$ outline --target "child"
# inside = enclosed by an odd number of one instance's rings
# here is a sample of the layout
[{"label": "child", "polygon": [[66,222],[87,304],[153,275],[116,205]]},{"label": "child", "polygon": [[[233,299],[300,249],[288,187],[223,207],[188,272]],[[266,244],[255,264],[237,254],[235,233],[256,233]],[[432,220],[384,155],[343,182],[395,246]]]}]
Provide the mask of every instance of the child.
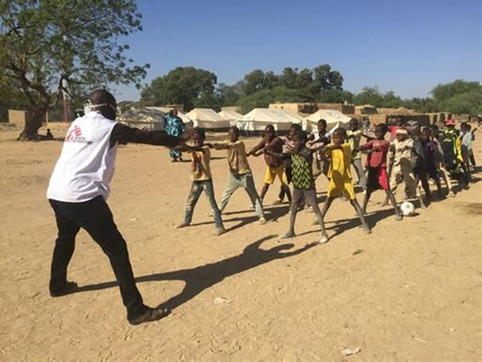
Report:
[{"label": "child", "polygon": [[[303,130],[299,124],[292,124],[289,130],[289,133],[284,141],[283,152],[285,152],[289,149],[293,149],[293,137],[296,132]],[[291,159],[289,158],[284,160],[285,166],[285,172],[288,185],[292,182],[292,178]],[[284,200],[285,190],[281,185],[278,199],[278,203],[282,203]]]},{"label": "child", "polygon": [[270,151],[271,155],[278,158],[285,159],[291,159],[292,165],[292,176],[293,188],[292,201],[290,207],[290,223],[288,232],[281,237],[282,239],[291,238],[295,236],[294,226],[297,212],[299,207],[303,200],[312,207],[314,212],[317,216],[318,222],[321,227],[321,237],[318,243],[324,243],[328,241],[328,236],[325,230],[323,220],[316,198],[315,182],[312,171],[312,154],[314,151],[306,147],[307,137],[306,133],[298,128],[292,137],[293,145],[290,149],[290,153],[277,154]]},{"label": "child", "polygon": [[205,191],[207,197],[211,205],[215,222],[217,232],[216,233],[218,236],[226,232],[221,218],[221,213],[216,203],[210,168],[210,151],[208,146],[204,145],[205,137],[205,132],[201,129],[197,129],[192,139],[194,143],[195,147],[184,147],[184,151],[191,152],[192,157],[191,166],[191,177],[193,181],[187,203],[184,222],[177,227],[181,228],[189,226],[191,222],[195,206],[202,192]]},{"label": "child", "polygon": [[437,125],[435,124],[430,126],[430,140],[435,147],[436,145],[435,158],[435,165],[438,172],[442,177],[447,187],[448,197],[455,197],[455,192],[448,172],[445,167],[444,160],[444,153],[441,145],[442,133]]},{"label": "child", "polygon": [[[420,135],[420,139],[424,154],[425,169],[427,174],[427,177],[431,177],[435,182],[437,187],[439,197],[443,197],[442,196],[440,177],[440,173],[437,167],[437,151],[438,153],[437,144],[430,138],[431,132],[430,127],[424,127]],[[450,190],[451,185],[448,185],[448,189]]]},{"label": "child", "polygon": [[398,128],[395,135],[396,136],[395,140],[391,143],[389,153],[390,167],[389,171],[390,177],[390,188],[394,194],[398,186],[403,180],[406,186],[406,195],[409,197],[413,197],[418,196],[416,184],[412,169],[413,163],[413,140],[408,137],[408,131],[403,128]]},{"label": "child", "polygon": [[[471,164],[472,164],[474,171],[474,172],[478,172],[477,171],[476,163],[472,146],[472,142],[475,141],[475,133],[477,129],[478,128],[471,130],[472,127],[471,126],[468,122],[467,124],[468,130],[471,133],[472,137],[471,146],[469,152],[469,159]],[[467,165],[468,167],[470,166],[468,165]]]},{"label": "child", "polygon": [[325,147],[325,155],[330,156],[330,162],[328,174],[329,182],[327,193],[327,198],[323,207],[322,216],[324,218],[330,206],[335,198],[344,195],[348,197],[352,205],[355,209],[362,223],[363,227],[367,233],[371,232],[369,227],[366,222],[360,206],[356,199],[354,188],[352,182],[352,178],[350,170],[351,162],[351,148],[345,141],[345,130],[342,128],[337,128],[332,135],[332,143],[331,143]]},{"label": "child", "polygon": [[[425,158],[425,151],[422,143],[420,139],[420,128],[421,127],[417,126],[412,128],[411,132],[411,136],[413,141],[414,159],[413,166],[413,171],[415,178],[415,182],[418,188],[421,183],[425,193],[427,200],[431,201],[431,195],[430,188],[428,183],[428,179]],[[419,195],[420,193],[418,189]]]},{"label": "child", "polygon": [[463,169],[464,164],[461,153],[461,142],[456,130],[455,129],[455,120],[450,119],[445,122],[446,128],[443,132],[441,138],[441,145],[443,150],[444,158],[444,164],[446,168],[452,177],[458,180],[460,184],[464,184],[463,185],[468,187],[469,179],[468,175],[465,169],[461,172],[461,165]]},{"label": "child", "polygon": [[372,193],[377,190],[380,189],[384,190],[394,209],[395,210],[396,220],[402,220],[402,215],[397,205],[396,200],[389,186],[387,171],[387,154],[390,146],[389,142],[385,140],[385,136],[388,130],[386,124],[378,124],[375,129],[375,135],[376,139],[370,141],[361,146],[360,149],[362,152],[367,153],[366,166],[368,170],[368,176],[366,192],[363,204],[363,212],[366,214],[367,205]]},{"label": "child", "polygon": [[363,133],[359,128],[359,124],[357,119],[351,118],[349,125],[350,128],[347,132],[347,139],[349,144],[352,151],[352,164],[357,174],[358,179],[357,184],[364,190],[366,190],[367,186],[366,184],[367,182],[364,170],[361,162],[360,141]]},{"label": "child", "polygon": [[222,149],[227,149],[228,163],[230,171],[230,179],[222,197],[219,207],[221,214],[227,205],[232,194],[240,187],[244,188],[248,195],[259,219],[259,224],[266,224],[266,221],[260,198],[256,190],[251,170],[247,158],[244,142],[239,140],[240,131],[235,125],[229,128],[229,140],[224,142],[209,144],[207,145],[219,150]]},{"label": "child", "polygon": [[312,133],[309,140],[308,145],[310,149],[316,150],[314,160],[314,176],[315,180],[323,173],[326,175],[328,171],[329,162],[326,159],[323,154],[323,148],[331,142],[331,134],[327,130],[327,123],[325,119],[320,119],[317,124],[317,131]]},{"label": "child", "polygon": [[470,131],[471,126],[467,123],[462,123],[461,128],[461,153],[463,161],[467,170],[468,174],[470,174],[470,157],[472,150],[472,141],[473,135]]},{"label": "child", "polygon": [[270,186],[274,181],[277,175],[278,176],[289,202],[291,202],[291,193],[287,181],[285,171],[285,166],[283,160],[271,156],[269,151],[276,153],[282,153],[283,143],[281,139],[277,136],[273,125],[269,124],[265,128],[263,140],[248,152],[248,155],[260,156],[259,155],[258,151],[263,150],[265,162],[267,166],[265,176],[264,185],[260,197],[262,203]]}]

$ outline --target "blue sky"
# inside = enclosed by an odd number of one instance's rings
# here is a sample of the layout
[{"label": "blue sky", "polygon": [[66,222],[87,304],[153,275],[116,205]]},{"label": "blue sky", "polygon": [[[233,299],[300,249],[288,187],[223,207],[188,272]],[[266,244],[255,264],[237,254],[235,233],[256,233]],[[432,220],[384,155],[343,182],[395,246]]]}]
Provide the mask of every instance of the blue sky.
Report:
[{"label": "blue sky", "polygon": [[[234,84],[253,69],[272,70],[278,73],[285,67],[310,68],[326,63],[343,74],[345,89],[357,93],[364,85],[377,86],[383,91],[393,90],[402,97],[426,97],[435,85],[459,79],[482,81],[482,4],[480,0],[437,1],[431,0],[369,0],[365,1],[305,0],[138,0],[139,9],[143,16],[144,31],[122,40],[131,45],[130,55],[139,63],[151,63],[145,83],[149,83],[154,78],[165,74],[177,66],[192,66],[213,71],[218,77],[218,83]],[[114,89],[119,100],[139,99],[139,91],[133,86],[121,86]]]}]

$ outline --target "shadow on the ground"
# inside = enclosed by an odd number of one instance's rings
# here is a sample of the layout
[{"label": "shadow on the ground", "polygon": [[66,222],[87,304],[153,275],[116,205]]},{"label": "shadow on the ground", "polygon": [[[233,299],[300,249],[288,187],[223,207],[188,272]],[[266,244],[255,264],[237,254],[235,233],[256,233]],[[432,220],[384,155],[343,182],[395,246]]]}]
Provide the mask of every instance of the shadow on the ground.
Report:
[{"label": "shadow on the ground", "polygon": [[[243,272],[275,260],[290,257],[301,254],[317,244],[308,244],[301,248],[290,251],[285,251],[293,248],[294,244],[284,244],[275,246],[269,249],[261,249],[262,243],[275,237],[275,235],[269,235],[258,240],[247,246],[241,254],[209,264],[207,264],[194,268],[147,275],[136,278],[137,282],[165,281],[172,280],[178,280],[186,282],[184,288],[179,294],[172,297],[159,305],[159,307],[171,309],[178,307],[192,299],[205,290],[222,281],[226,278]],[[103,283],[80,286],[76,292],[84,292],[112,288],[118,286],[117,282],[107,282]]]},{"label": "shadow on the ground", "polygon": [[[242,216],[227,218],[224,216],[230,215],[241,214],[249,212],[254,213],[254,210],[244,210],[235,212],[223,213],[223,223],[232,222],[239,222],[236,224],[226,229],[228,232],[233,231],[247,225],[258,221],[258,216],[254,214],[247,216]],[[276,222],[281,217],[289,213],[289,205],[280,205],[282,206],[270,207],[265,207],[264,211],[266,219],[271,222]],[[212,224],[215,222],[213,221],[204,221],[206,222],[192,223],[191,226],[198,226]]]},{"label": "shadow on the ground", "polygon": [[[325,226],[326,230],[335,232],[333,234],[329,233],[330,239],[331,239],[343,233],[344,232],[353,228],[361,227],[361,220],[356,216],[349,219],[343,219],[327,222],[325,222]],[[365,217],[367,222],[371,229],[373,229],[379,221],[391,216],[396,217],[393,208],[388,208],[383,210],[378,210],[372,213],[368,213]],[[301,236],[320,232],[320,229],[318,225],[313,225],[314,230],[306,231],[301,233],[297,233],[296,236]],[[314,220],[314,214],[311,214]],[[352,213],[355,214],[354,208]]]}]

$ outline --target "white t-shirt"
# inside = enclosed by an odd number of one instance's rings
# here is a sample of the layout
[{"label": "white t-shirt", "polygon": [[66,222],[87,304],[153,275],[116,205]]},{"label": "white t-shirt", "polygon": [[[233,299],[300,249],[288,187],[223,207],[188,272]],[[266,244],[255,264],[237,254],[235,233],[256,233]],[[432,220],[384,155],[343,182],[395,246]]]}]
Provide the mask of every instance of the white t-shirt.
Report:
[{"label": "white t-shirt", "polygon": [[88,201],[101,195],[106,200],[111,190],[109,184],[113,176],[117,145],[111,147],[110,138],[113,128],[118,122],[106,118],[97,112],[89,112],[84,116],[76,119],[70,126],[64,141],[63,149],[52,174],[47,192],[47,198],[59,201],[77,203]]}]

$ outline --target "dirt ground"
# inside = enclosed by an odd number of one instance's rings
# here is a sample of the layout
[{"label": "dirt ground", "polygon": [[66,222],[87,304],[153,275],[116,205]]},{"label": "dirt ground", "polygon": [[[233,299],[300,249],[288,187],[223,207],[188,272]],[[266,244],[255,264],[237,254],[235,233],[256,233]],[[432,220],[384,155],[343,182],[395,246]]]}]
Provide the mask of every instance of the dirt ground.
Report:
[{"label": "dirt ground", "polygon": [[[299,236],[289,241],[280,241],[278,236],[286,231],[288,223],[287,206],[268,206],[275,200],[279,186],[272,188],[266,197],[268,225],[259,225],[245,193],[240,189],[233,197],[223,218],[229,233],[217,238],[207,202],[203,196],[195,210],[193,226],[181,231],[174,229],[182,220],[190,184],[188,163],[171,164],[166,149],[140,145],[129,145],[119,149],[110,203],[119,228],[128,242],[131,260],[141,293],[149,306],[164,305],[174,309],[169,318],[132,328],[126,321],[124,308],[108,261],[99,248],[83,231],[79,234],[68,276],[83,288],[80,292],[52,300],[48,294],[49,270],[56,229],[52,212],[45,197],[48,180],[62,146],[61,142],[22,143],[13,141],[19,132],[3,130],[0,134],[0,220],[0,289],[3,313],[0,318],[0,360],[148,360],[249,361],[285,360],[376,361],[480,361],[482,354],[481,222],[482,206],[482,182],[476,182],[453,198],[433,203],[428,210],[417,209],[418,215],[397,223],[390,208],[379,206],[384,195],[378,191],[370,204],[368,222],[374,227],[371,235],[364,234],[350,204],[336,199],[326,219],[331,241],[324,245],[312,245],[319,237],[313,214],[300,212],[296,227]],[[228,169],[224,151],[214,151],[212,165],[216,197],[220,197],[227,181]],[[263,180],[264,166],[262,158],[250,159],[259,191]],[[475,145],[476,157],[482,165],[482,133],[478,133]],[[346,358],[341,350],[361,348],[359,353]],[[321,198],[327,182],[320,179],[317,185]],[[61,137],[65,129],[53,126],[53,135]],[[474,180],[481,181],[480,171]]]}]

